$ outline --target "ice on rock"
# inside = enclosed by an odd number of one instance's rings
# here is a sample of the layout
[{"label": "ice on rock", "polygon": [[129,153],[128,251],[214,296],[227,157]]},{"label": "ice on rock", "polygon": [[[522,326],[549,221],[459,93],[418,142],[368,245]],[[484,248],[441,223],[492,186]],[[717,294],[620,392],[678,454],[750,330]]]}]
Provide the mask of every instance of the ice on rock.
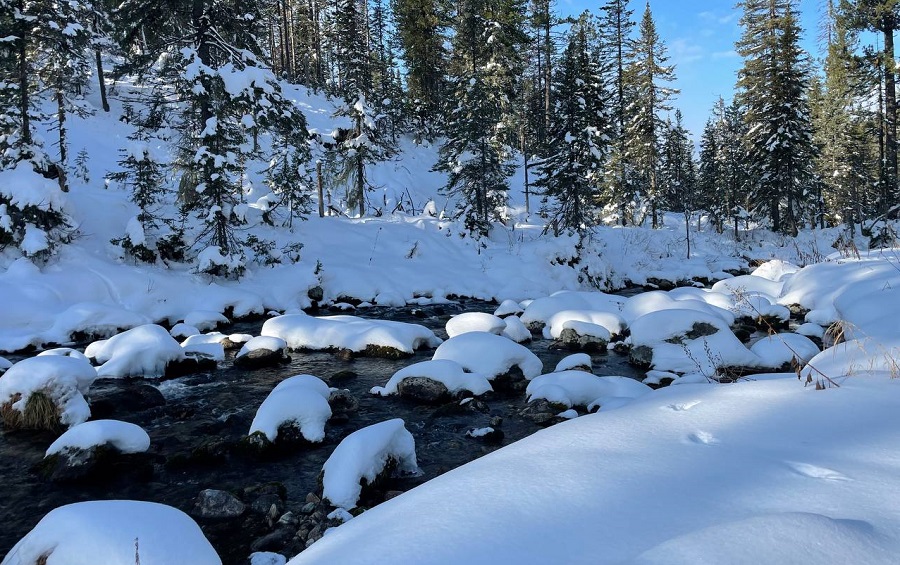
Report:
[{"label": "ice on rock", "polygon": [[141,427],[134,424],[116,420],[93,420],[76,425],[70,428],[51,444],[45,453],[46,457],[71,449],[87,450],[99,446],[110,445],[122,453],[139,453],[147,451],[150,446],[150,439],[148,435]]},{"label": "ice on rock", "polygon": [[434,360],[448,359],[456,362],[466,370],[484,375],[490,380],[497,376],[507,373],[514,367],[519,367],[527,380],[540,375],[543,365],[539,358],[527,348],[504,337],[484,332],[470,332],[451,338],[439,346],[433,355]]},{"label": "ice on rock", "polygon": [[208,565],[221,565],[221,560],[196,523],[179,509],[157,503],[125,500],[102,500],[75,503],[56,508],[43,517],[37,525],[17,543],[2,561],[2,565],[32,565],[39,563],[51,565],[135,565],[137,551],[141,563]]},{"label": "ice on rock", "polygon": [[587,407],[592,404],[602,406],[614,399],[632,399],[652,391],[650,387],[636,380],[619,376],[597,376],[583,371],[569,370],[538,376],[530,382],[526,390],[528,400],[543,399],[571,408],[577,406]]},{"label": "ice on rock", "polygon": [[90,410],[84,396],[97,376],[96,370],[85,360],[67,356],[49,355],[51,356],[39,356],[23,360],[11,366],[0,378],[0,404],[11,403],[12,409],[23,412],[31,395],[38,391],[48,396],[58,408],[60,424],[72,427],[85,421],[90,417]]},{"label": "ice on rock", "polygon": [[108,339],[91,343],[85,350],[85,355],[101,363],[97,370],[98,377],[117,378],[133,376],[156,378],[163,376],[169,363],[185,359],[185,353],[180,344],[161,326],[149,324],[127,330]]},{"label": "ice on rock", "polygon": [[362,491],[362,483],[370,484],[377,476],[383,472],[390,459],[397,463],[397,472],[404,474],[414,474],[419,472],[416,458],[414,437],[406,430],[403,419],[393,419],[365,427],[352,433],[342,440],[323,466],[323,494],[334,506],[350,510],[355,507]]},{"label": "ice on rock", "polygon": [[289,348],[304,350],[346,349],[356,352],[363,352],[370,346],[386,347],[407,354],[412,354],[415,350],[425,347],[437,347],[441,342],[432,331],[420,325],[400,322],[366,319],[346,315],[314,317],[303,314],[289,314],[269,319],[263,325],[260,335],[278,337],[285,340]]},{"label": "ice on rock", "polygon": [[452,317],[446,324],[446,329],[447,333],[450,338],[469,332],[486,332],[499,335],[505,330],[506,324],[503,319],[493,315],[480,312],[466,312]]},{"label": "ice on rock", "polygon": [[477,396],[493,390],[489,381],[484,375],[473,372],[468,372],[457,362],[446,359],[439,359],[415,363],[396,372],[384,387],[373,387],[371,393],[382,396],[397,394],[399,385],[404,379],[416,377],[424,377],[444,384],[451,394],[467,391]]}]

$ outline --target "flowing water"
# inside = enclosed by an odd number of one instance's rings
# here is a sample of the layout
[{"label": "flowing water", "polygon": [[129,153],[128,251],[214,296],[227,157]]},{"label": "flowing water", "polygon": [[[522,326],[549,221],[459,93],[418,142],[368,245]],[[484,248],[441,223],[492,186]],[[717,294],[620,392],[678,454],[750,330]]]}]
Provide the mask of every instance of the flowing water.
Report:
[{"label": "flowing water", "polygon": [[[526,405],[524,394],[490,396],[462,407],[456,402],[441,407],[417,405],[396,397],[381,398],[368,393],[371,387],[384,384],[396,370],[431,357],[433,351],[426,350],[402,361],[362,357],[346,361],[328,352],[291,353],[291,363],[274,368],[247,371],[232,366],[232,352],[216,371],[159,383],[151,381],[96,381],[90,396],[107,398],[103,414],[94,413],[94,417],[111,417],[139,424],[151,435],[152,475],[139,477],[128,473],[92,484],[61,484],[49,482],[29,470],[40,461],[53,436],[49,434],[17,431],[0,433],[0,476],[3,486],[0,508],[4,526],[0,530],[0,556],[5,553],[51,509],[77,501],[104,499],[129,499],[162,502],[190,513],[195,496],[206,487],[234,491],[273,481],[285,486],[289,511],[303,504],[308,493],[316,491],[322,465],[342,438],[359,428],[391,418],[402,418],[415,438],[421,476],[396,480],[391,487],[403,491],[542,429],[519,413]],[[317,375],[336,388],[348,389],[360,406],[344,421],[328,422],[325,442],[292,452],[263,456],[238,449],[260,404],[279,380],[300,373]],[[445,339],[444,325],[451,316],[466,311],[492,311],[496,306],[475,301],[414,308],[375,308],[357,311],[359,316],[423,324]],[[239,531],[218,535],[204,524],[204,529],[226,564],[239,563],[249,555],[252,536],[242,540]],[[595,375],[644,376],[627,363],[627,358],[611,352],[592,356]],[[133,398],[136,389],[151,383],[165,395],[166,405],[145,409],[130,408],[114,399]],[[487,426],[502,417],[503,441],[491,445],[464,436],[468,429]],[[545,373],[570,352],[551,349],[549,340],[537,340],[527,345],[543,361]],[[258,335],[262,322],[239,322],[223,331]]]}]

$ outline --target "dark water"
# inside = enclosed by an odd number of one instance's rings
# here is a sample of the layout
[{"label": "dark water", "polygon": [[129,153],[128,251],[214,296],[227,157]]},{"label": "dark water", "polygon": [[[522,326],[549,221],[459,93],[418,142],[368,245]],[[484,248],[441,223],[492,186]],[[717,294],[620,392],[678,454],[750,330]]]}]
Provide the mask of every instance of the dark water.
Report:
[{"label": "dark water", "polygon": [[[392,487],[404,491],[542,428],[517,413],[526,406],[524,394],[488,396],[481,405],[487,412],[453,406],[436,407],[416,405],[396,397],[381,398],[368,394],[371,387],[385,384],[394,372],[415,362],[430,359],[433,351],[425,350],[408,359],[396,361],[370,358],[343,360],[330,353],[291,353],[291,363],[277,368],[248,371],[233,367],[230,356],[214,373],[200,374],[161,383],[145,381],[98,381],[91,390],[92,397],[115,392],[129,394],[139,385],[150,383],[162,391],[167,401],[166,406],[138,411],[119,411],[109,416],[139,424],[150,434],[153,472],[151,477],[120,476],[104,480],[101,484],[62,485],[45,481],[29,469],[40,460],[54,437],[47,433],[7,432],[0,433],[0,477],[3,483],[0,513],[5,518],[0,529],[0,555],[4,554],[50,510],[71,502],[101,499],[129,499],[161,502],[190,513],[197,493],[207,488],[237,491],[261,483],[279,482],[287,489],[287,510],[303,505],[307,493],[314,492],[322,465],[342,438],[359,428],[391,418],[402,418],[415,438],[421,477],[398,479]],[[299,451],[264,457],[235,449],[247,432],[258,407],[279,380],[302,372],[319,376],[334,386],[347,389],[359,402],[359,407],[346,422],[328,422],[325,442]],[[369,309],[357,311],[359,316],[417,323],[427,326],[445,339],[444,325],[451,316],[466,311],[493,311],[495,305],[474,302],[417,308]],[[225,563],[239,563],[249,555],[254,533],[222,535],[200,522]],[[592,356],[595,374],[643,377],[623,356],[612,353]],[[468,429],[486,426],[496,417],[502,418],[503,441],[490,446],[464,436]],[[543,360],[545,373],[570,352],[551,350],[549,341],[537,340],[527,346]],[[235,324],[224,331],[258,335],[262,322]],[[206,461],[176,462],[199,451],[211,454]],[[334,379],[336,374],[352,370],[356,377]]]}]

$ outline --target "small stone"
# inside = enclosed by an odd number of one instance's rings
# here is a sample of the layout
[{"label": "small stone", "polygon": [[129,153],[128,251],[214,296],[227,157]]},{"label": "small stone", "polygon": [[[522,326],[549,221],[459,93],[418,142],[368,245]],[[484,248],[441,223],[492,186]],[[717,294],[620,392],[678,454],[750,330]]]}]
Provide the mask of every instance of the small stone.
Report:
[{"label": "small stone", "polygon": [[282,549],[290,541],[293,536],[293,532],[289,529],[285,528],[281,528],[253,541],[250,546],[251,551],[255,552],[268,551],[277,551]]},{"label": "small stone", "polygon": [[283,525],[291,525],[296,524],[297,521],[293,513],[289,511],[282,515],[278,520],[278,524]]},{"label": "small stone", "polygon": [[503,418],[499,416],[495,416],[491,418],[489,423],[491,428],[492,427],[496,428],[501,426],[503,422]]},{"label": "small stone", "polygon": [[274,516],[280,515],[284,508],[284,504],[281,498],[275,494],[265,494],[253,500],[250,506],[250,511],[260,514],[272,515],[272,509],[275,508]]},{"label": "small stone", "polygon": [[321,498],[314,493],[308,493],[305,499],[306,502],[310,502],[317,503],[321,502]]},{"label": "small stone", "polygon": [[196,500],[192,515],[202,518],[221,519],[229,519],[241,516],[246,511],[246,505],[231,493],[225,491],[212,489],[208,489],[201,491]]},{"label": "small stone", "polygon": [[311,514],[315,511],[317,507],[317,503],[310,502],[306,504],[299,510],[303,514]]}]

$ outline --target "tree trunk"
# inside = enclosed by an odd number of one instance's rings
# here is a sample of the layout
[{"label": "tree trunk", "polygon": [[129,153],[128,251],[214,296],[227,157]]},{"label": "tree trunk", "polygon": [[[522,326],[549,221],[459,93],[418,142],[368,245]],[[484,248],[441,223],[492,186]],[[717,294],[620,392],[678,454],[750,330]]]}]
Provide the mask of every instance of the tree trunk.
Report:
[{"label": "tree trunk", "polygon": [[885,100],[885,153],[887,173],[887,187],[889,198],[888,209],[898,201],[897,188],[898,159],[896,142],[897,130],[897,106],[895,76],[894,43],[893,35],[895,24],[891,15],[885,17],[884,26],[884,52]]},{"label": "tree trunk", "polygon": [[[19,106],[22,132],[21,133],[22,145],[30,146],[32,142],[29,111],[30,102],[29,97],[29,71],[27,53],[27,45],[29,36],[28,23],[23,19],[17,20],[18,48],[17,56],[18,60]],[[17,8],[20,13],[25,13],[24,0],[17,1]]]}]

